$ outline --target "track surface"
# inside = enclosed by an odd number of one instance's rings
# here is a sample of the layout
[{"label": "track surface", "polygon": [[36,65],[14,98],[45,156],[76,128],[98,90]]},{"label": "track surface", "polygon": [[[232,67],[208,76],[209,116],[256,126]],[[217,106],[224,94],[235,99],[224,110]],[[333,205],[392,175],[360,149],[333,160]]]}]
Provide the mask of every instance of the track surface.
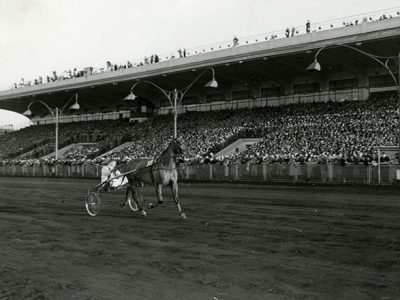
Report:
[{"label": "track surface", "polygon": [[[301,187],[206,184],[180,184],[180,192],[183,208],[188,216],[188,220],[179,220],[168,189],[164,189],[165,201],[162,206],[150,211],[146,218],[119,206],[124,192],[100,194],[103,201],[102,213],[97,218],[87,215],[84,206],[84,199],[88,188],[98,184],[92,180],[10,178],[2,177],[0,183],[0,299],[400,299],[400,203],[399,190],[341,187]],[[144,193],[146,202],[155,201],[155,193],[149,186]]]}]

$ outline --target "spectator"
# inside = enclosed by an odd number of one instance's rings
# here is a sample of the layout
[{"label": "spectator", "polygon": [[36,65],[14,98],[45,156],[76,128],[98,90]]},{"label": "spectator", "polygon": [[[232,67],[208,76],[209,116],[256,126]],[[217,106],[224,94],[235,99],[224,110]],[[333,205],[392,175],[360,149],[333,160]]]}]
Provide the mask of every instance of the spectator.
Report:
[{"label": "spectator", "polygon": [[235,47],[239,45],[239,39],[235,36],[233,39],[233,46]]},{"label": "spectator", "polygon": [[293,26],[291,30],[291,36],[293,37],[295,34],[295,27]]},{"label": "spectator", "polygon": [[106,70],[108,71],[112,71],[113,70],[113,66],[110,61],[107,61],[106,64]]}]

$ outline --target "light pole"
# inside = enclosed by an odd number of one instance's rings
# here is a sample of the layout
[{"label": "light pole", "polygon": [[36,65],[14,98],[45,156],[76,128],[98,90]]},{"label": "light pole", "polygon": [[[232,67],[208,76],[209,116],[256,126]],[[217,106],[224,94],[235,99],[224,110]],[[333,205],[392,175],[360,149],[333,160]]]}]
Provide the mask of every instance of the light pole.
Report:
[{"label": "light pole", "polygon": [[150,81],[146,80],[136,82],[130,89],[130,94],[123,100],[136,100],[136,95],[132,93],[134,89],[138,84],[145,83],[149,84],[153,86],[163,93],[165,97],[169,100],[170,103],[173,108],[174,118],[174,134],[173,136],[175,140],[177,137],[177,122],[178,108],[181,104],[184,96],[187,92],[207,71],[212,70],[212,79],[204,86],[207,87],[217,88],[218,84],[215,78],[215,72],[213,68],[210,68],[205,70],[200,74],[186,87],[179,90],[175,89],[171,91],[166,90],[162,88],[156,84]]},{"label": "light pole", "polygon": [[[380,56],[369,53],[361,50],[352,46],[343,44],[335,44],[331,45],[325,46],[318,50],[314,57],[314,61],[307,68],[307,70],[312,70],[319,71],[321,70],[321,66],[317,59],[320,52],[327,48],[336,47],[343,47],[348,48],[365,55],[369,57],[377,62],[386,69],[392,78],[396,85],[397,89],[397,95],[398,117],[398,144],[399,142],[398,149],[398,161],[400,164],[400,53],[396,56]],[[389,62],[392,60],[396,61],[398,66],[398,70],[399,74],[397,79],[389,65]]]},{"label": "light pole", "polygon": [[30,108],[34,103],[39,103],[46,107],[50,113],[55,119],[55,159],[58,160],[58,139],[59,119],[59,115],[61,115],[67,107],[71,100],[75,99],[75,103],[71,106],[68,108],[73,110],[77,110],[81,107],[80,106],[78,102],[78,94],[76,93],[67,101],[61,109],[57,107],[53,109],[53,108],[49,107],[46,103],[40,100],[35,100],[29,103],[27,110],[23,113],[23,115],[28,116],[32,115]]}]

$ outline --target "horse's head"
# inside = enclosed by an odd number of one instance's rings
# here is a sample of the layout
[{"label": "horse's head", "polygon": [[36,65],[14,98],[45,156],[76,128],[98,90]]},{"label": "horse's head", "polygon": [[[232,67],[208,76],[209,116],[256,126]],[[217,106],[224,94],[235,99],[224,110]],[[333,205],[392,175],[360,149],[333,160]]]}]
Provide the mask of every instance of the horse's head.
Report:
[{"label": "horse's head", "polygon": [[185,146],[181,139],[179,138],[175,138],[177,139],[173,139],[170,144],[169,147],[176,156],[182,156],[185,151]]},{"label": "horse's head", "polygon": [[184,145],[182,141],[177,139],[173,139],[169,144],[168,146],[163,152],[156,160],[157,162],[162,161],[166,159],[171,159],[175,161],[175,162],[179,159],[183,158],[184,149],[185,149]]},{"label": "horse's head", "polygon": [[175,138],[171,143],[173,146],[173,150],[174,154],[179,155],[177,156],[183,155],[185,146],[184,145],[184,144],[180,138]]}]

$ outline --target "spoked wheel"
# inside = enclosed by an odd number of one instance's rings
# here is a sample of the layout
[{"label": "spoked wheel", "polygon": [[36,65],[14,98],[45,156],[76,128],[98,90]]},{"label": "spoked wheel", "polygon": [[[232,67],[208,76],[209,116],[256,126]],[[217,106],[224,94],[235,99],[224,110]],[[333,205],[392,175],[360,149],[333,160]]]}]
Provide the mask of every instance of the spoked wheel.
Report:
[{"label": "spoked wheel", "polygon": [[131,210],[135,212],[139,210],[137,203],[131,198],[133,197],[128,197],[128,204]]},{"label": "spoked wheel", "polygon": [[97,193],[93,192],[89,192],[86,198],[85,205],[87,211],[90,216],[96,216],[99,214],[101,207],[101,202],[99,197]]}]

